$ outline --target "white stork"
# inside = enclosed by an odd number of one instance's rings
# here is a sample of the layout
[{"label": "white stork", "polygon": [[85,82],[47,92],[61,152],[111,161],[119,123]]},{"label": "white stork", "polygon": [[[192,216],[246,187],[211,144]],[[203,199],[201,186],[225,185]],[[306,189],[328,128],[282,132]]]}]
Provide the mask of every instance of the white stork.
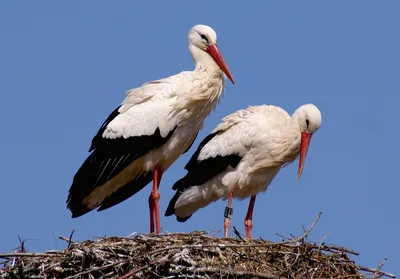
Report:
[{"label": "white stork", "polygon": [[311,104],[307,104],[298,108],[291,117],[287,112],[280,108],[272,105],[253,106],[226,116],[213,132],[203,140],[185,168],[188,172],[186,176],[176,182],[172,188],[177,191],[170,202],[165,214],[167,216],[175,214],[178,221],[183,222],[199,209],[221,198],[228,199],[228,205],[225,210],[224,237],[228,237],[228,232],[230,225],[231,206],[232,198],[242,199],[251,196],[248,210],[245,220],[246,236],[251,239],[252,219],[253,209],[257,193],[264,192],[282,167],[292,162],[300,155],[298,171],[298,179],[300,179],[304,163],[312,135],[317,131],[321,123],[321,114],[317,107]]},{"label": "white stork", "polygon": [[216,106],[219,101],[224,89],[226,75],[234,85],[234,80],[217,46],[217,35],[211,27],[204,25],[196,25],[188,32],[188,46],[195,62],[195,71],[185,71],[170,77],[146,83],[140,87],[129,90],[126,97],[120,106],[114,110],[101,126],[98,132],[94,137],[89,152],[93,151],[78,170],[74,177],[67,201],[67,207],[71,210],[73,218],[81,216],[96,208],[100,211],[111,207],[127,199],[139,191],[153,180],[153,187],[149,198],[150,216],[150,232],[154,233],[154,219],[156,224],[156,233],[160,233],[160,225],[158,201],[160,197],[158,189],[162,175],[178,157],[189,149],[203,125],[203,121]]}]

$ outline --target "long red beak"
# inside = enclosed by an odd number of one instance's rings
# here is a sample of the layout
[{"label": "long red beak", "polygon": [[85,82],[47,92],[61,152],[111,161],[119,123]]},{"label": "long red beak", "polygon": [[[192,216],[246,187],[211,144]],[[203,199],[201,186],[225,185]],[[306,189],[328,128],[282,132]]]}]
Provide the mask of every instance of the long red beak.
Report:
[{"label": "long red beak", "polygon": [[312,135],[312,134],[306,132],[302,132],[301,136],[300,155],[298,170],[298,179],[300,180],[302,173],[304,165],[304,164],[308,150]]},{"label": "long red beak", "polygon": [[234,78],[233,77],[217,45],[215,44],[213,45],[209,45],[207,49],[207,51],[217,64],[227,76],[232,83],[235,84]]}]

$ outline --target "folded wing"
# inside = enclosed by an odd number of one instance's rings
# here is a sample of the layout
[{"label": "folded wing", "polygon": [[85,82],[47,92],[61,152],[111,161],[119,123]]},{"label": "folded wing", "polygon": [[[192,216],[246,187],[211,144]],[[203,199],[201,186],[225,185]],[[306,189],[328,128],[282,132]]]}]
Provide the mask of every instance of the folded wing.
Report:
[{"label": "folded wing", "polygon": [[174,93],[177,89],[177,84],[170,81],[171,77],[163,80],[148,83],[139,88],[128,91],[128,95],[120,107],[114,110],[104,122],[93,139],[89,151],[92,152],[77,172],[74,177],[67,201],[67,207],[72,211],[72,217],[78,217],[100,206],[99,210],[103,210],[121,202],[139,191],[153,179],[151,171],[139,171],[137,177],[113,190],[104,197],[97,197],[98,201],[92,203],[86,199],[96,189],[114,178],[136,160],[150,152],[163,146],[172,136],[178,124],[178,115],[171,115],[172,105],[176,97]]}]

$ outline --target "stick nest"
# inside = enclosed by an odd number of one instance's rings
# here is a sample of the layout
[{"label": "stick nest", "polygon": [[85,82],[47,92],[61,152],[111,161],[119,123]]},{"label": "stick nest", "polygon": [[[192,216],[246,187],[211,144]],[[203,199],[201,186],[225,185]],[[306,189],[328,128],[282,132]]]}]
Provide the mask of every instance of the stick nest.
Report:
[{"label": "stick nest", "polygon": [[382,264],[375,269],[359,266],[349,259],[348,254],[358,254],[342,247],[328,245],[324,243],[312,243],[303,238],[287,239],[281,242],[270,242],[262,239],[244,240],[238,235],[238,239],[225,239],[217,238],[204,232],[195,232],[191,233],[183,233],[165,234],[157,236],[149,235],[140,235],[126,238],[112,237],[95,240],[90,240],[78,243],[64,238],[69,244],[66,250],[54,250],[43,253],[20,253],[0,254],[0,258],[6,259],[0,271],[0,279],[29,278],[63,278],[67,279],[80,278],[118,278],[122,279],[131,278],[266,278],[270,279],[287,278],[379,278],[383,276],[395,277],[394,275],[381,271]]}]

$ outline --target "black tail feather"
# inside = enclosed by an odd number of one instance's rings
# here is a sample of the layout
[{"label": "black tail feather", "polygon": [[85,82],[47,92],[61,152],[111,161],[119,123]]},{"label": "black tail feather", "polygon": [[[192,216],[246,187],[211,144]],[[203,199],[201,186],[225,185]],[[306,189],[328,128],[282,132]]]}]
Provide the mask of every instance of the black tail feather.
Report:
[{"label": "black tail feather", "polygon": [[[184,177],[176,182],[172,188],[177,191],[170,201],[165,213],[165,216],[170,216],[175,214],[175,205],[177,201],[186,188],[191,186],[186,184],[186,177]],[[192,215],[189,216],[181,218],[183,217],[180,217],[176,216],[177,221],[182,222],[184,222],[189,219]]]},{"label": "black tail feather", "polygon": [[165,216],[170,216],[175,214],[175,205],[180,196],[183,192],[183,191],[179,190],[184,187],[184,179],[186,178],[182,178],[175,183],[172,188],[173,190],[177,190],[175,193],[175,194],[170,201],[165,213]]},{"label": "black tail feather", "polygon": [[165,216],[170,216],[175,214],[175,205],[180,195],[179,191],[178,193],[177,191],[170,201],[165,213]]}]

